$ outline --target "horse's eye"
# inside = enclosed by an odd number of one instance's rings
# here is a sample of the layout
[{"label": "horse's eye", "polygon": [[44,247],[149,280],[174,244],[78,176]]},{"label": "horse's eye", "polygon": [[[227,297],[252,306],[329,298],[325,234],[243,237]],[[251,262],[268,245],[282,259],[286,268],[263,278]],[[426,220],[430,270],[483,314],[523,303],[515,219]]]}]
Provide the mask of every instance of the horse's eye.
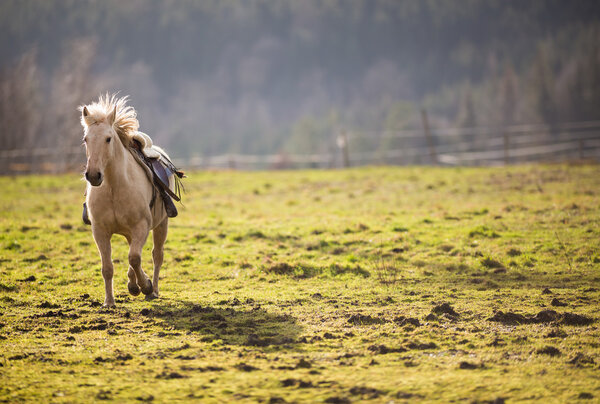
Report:
[{"label": "horse's eye", "polygon": [[106,139],[106,143],[110,143],[111,139],[112,138],[108,137]]}]

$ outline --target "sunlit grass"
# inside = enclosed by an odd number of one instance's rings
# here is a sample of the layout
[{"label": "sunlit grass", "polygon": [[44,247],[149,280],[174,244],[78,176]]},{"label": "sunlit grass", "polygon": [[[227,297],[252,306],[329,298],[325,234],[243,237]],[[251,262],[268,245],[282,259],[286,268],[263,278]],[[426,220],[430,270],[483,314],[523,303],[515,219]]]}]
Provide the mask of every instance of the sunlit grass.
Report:
[{"label": "sunlit grass", "polygon": [[[117,310],[99,308],[104,296],[99,257],[89,229],[80,220],[84,184],[77,176],[0,178],[0,378],[0,401],[88,402],[96,400],[169,402],[175,400],[293,402],[405,401],[544,400],[572,401],[582,395],[600,396],[597,368],[600,358],[597,308],[600,302],[600,171],[598,167],[557,165],[483,169],[439,168],[364,168],[339,171],[221,172],[192,173],[186,183],[187,193],[179,217],[171,221],[161,282],[161,299],[151,302],[127,295],[127,245],[122,237],[113,237]],[[526,324],[492,321],[507,313],[524,316]],[[574,326],[564,312],[583,316],[593,322]],[[151,267],[151,240],[142,255],[147,273]],[[543,309],[557,312],[551,320],[541,322]]]}]

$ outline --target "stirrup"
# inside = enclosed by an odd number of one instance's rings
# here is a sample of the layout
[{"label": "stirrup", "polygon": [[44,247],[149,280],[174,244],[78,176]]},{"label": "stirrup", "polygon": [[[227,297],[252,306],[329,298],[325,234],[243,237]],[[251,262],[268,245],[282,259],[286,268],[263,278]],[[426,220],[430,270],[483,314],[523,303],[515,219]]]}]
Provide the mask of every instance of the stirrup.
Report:
[{"label": "stirrup", "polygon": [[91,221],[89,219],[87,210],[87,206],[85,202],[83,204],[83,208],[82,219],[85,225],[91,225]]},{"label": "stirrup", "polygon": [[173,218],[177,216],[178,212],[176,207],[173,201],[169,195],[163,192],[161,192],[161,194],[166,212],[169,218]]}]

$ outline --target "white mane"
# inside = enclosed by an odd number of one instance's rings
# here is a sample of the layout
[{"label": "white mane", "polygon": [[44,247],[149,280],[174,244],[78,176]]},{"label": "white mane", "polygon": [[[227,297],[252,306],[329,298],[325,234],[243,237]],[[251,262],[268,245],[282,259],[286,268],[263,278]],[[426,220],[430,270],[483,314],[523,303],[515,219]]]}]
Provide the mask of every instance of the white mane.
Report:
[{"label": "white mane", "polygon": [[123,143],[123,145],[127,147],[131,144],[131,140],[138,131],[139,125],[137,118],[137,114],[134,108],[126,105],[128,100],[128,96],[117,98],[116,94],[107,94],[99,97],[98,102],[93,102],[87,105],[80,106],[78,110],[83,111],[86,107],[88,114],[87,118],[82,116],[81,121],[82,126],[87,130],[89,122],[94,123],[98,123],[106,121],[109,115],[116,109],[116,113],[113,127],[116,132]]}]

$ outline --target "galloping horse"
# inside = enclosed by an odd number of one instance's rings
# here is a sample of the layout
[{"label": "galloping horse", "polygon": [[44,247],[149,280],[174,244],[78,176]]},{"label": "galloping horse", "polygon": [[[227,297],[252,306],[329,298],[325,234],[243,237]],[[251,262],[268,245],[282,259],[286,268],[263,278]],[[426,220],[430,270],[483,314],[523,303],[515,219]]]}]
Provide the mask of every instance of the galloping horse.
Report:
[{"label": "galloping horse", "polygon": [[[163,197],[157,198],[158,190],[151,167],[140,160],[140,153],[146,145],[140,145],[141,134],[138,130],[139,125],[134,108],[126,105],[127,97],[119,98],[105,94],[96,102],[80,107],[87,161],[85,175],[87,182],[85,220],[86,213],[91,223],[93,236],[101,257],[105,294],[104,307],[115,307],[113,288],[113,265],[111,257],[111,235],[116,234],[124,235],[129,244],[128,291],[135,296],[144,293],[147,299],[157,298],[159,294],[159,274],[163,259],[163,250],[168,228],[168,217],[166,209],[171,201]],[[152,252],[154,269],[152,282],[141,267],[141,252],[151,229],[153,233],[153,248]],[[154,146],[151,150],[170,163],[167,155],[161,149]],[[172,192],[175,182],[173,172],[168,170],[168,186]]]}]

